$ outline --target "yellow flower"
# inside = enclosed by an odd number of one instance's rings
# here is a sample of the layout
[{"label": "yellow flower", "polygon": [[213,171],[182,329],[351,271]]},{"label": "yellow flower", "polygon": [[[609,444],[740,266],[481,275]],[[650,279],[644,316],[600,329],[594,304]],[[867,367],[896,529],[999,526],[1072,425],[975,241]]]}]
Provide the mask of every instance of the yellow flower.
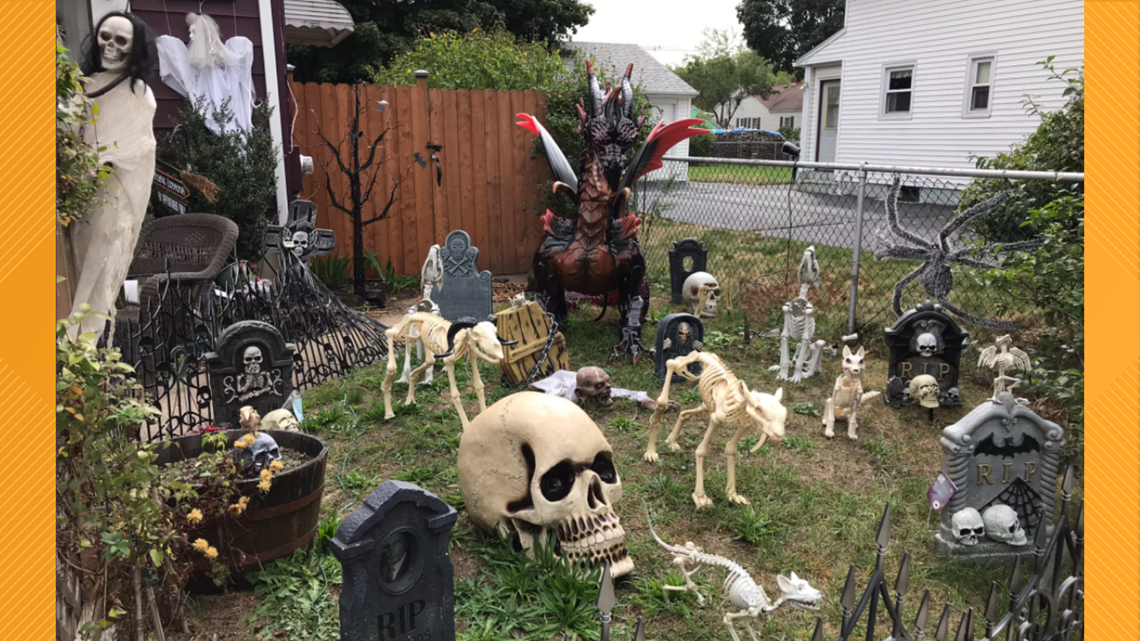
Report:
[{"label": "yellow flower", "polygon": [[263,481],[271,481],[273,477],[272,471],[268,469],[262,469],[260,473],[260,479]]},{"label": "yellow flower", "polygon": [[193,525],[198,523],[202,521],[203,515],[199,509],[193,509],[186,517],[188,522]]},{"label": "yellow flower", "polygon": [[210,548],[209,543],[204,539],[200,538],[193,541],[193,548],[197,551],[204,553]]},{"label": "yellow flower", "polygon": [[248,444],[244,437],[242,439],[238,439],[234,444],[234,447],[238,449],[244,449]]},{"label": "yellow flower", "polygon": [[267,480],[262,480],[258,485],[258,489],[262,492],[268,492],[271,487],[271,481]]},{"label": "yellow flower", "polygon": [[249,501],[248,497],[242,496],[244,497],[240,497],[237,503],[230,505],[228,509],[232,512],[238,515],[242,514],[246,509]]},{"label": "yellow flower", "polygon": [[270,469],[275,472],[281,471],[284,467],[284,463],[280,460],[274,460],[270,465]]},{"label": "yellow flower", "polygon": [[217,558],[218,552],[215,547],[211,546],[203,553],[208,559],[213,560]]}]

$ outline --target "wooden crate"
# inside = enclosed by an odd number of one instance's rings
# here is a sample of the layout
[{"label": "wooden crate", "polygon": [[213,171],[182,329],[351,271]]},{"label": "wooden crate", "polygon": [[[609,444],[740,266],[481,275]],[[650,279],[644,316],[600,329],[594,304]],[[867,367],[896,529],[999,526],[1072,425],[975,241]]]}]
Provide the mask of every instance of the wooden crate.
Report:
[{"label": "wooden crate", "polygon": [[[496,313],[497,333],[505,341],[518,341],[518,344],[504,347],[504,358],[500,365],[505,377],[510,384],[516,385],[525,380],[528,374],[538,361],[552,329],[552,321],[537,302],[530,301],[518,309],[508,309]],[[569,359],[564,336],[560,332],[555,334],[546,361],[536,374],[536,378],[542,378],[550,375],[560,369],[569,369]]]}]

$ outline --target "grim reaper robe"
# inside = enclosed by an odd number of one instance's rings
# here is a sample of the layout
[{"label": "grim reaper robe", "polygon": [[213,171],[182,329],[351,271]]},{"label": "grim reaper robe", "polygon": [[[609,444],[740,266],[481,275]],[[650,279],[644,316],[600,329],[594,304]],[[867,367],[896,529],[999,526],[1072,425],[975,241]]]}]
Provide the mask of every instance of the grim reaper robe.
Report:
[{"label": "grim reaper robe", "polygon": [[[151,88],[141,81],[135,81],[133,90],[129,78],[92,101],[99,107],[95,123],[87,125],[82,131],[84,142],[99,150],[99,161],[113,169],[99,186],[96,206],[85,219],[70,226],[73,249],[79,272],[72,308],[77,310],[85,302],[95,311],[114,316],[116,299],[126,277],[145,216],[154,174],[156,141],[152,130],[156,104]],[[120,75],[115,72],[94,73],[88,91],[93,92],[107,85]],[[81,332],[101,332],[106,324],[102,318],[90,317],[80,327]]]}]

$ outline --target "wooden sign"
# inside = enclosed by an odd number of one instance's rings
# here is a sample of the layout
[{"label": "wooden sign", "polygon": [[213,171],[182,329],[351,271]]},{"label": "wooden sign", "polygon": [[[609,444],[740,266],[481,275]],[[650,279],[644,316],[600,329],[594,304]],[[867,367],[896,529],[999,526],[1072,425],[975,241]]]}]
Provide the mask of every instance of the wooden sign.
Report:
[{"label": "wooden sign", "polygon": [[[531,301],[516,309],[506,309],[495,314],[497,334],[505,341],[519,341],[516,345],[504,346],[504,357],[500,365],[509,384],[517,385],[524,381],[541,357],[552,330],[552,321],[537,302]],[[545,361],[535,374],[535,378],[544,378],[559,370],[569,369],[569,360],[564,337],[561,333],[555,333]]]}]

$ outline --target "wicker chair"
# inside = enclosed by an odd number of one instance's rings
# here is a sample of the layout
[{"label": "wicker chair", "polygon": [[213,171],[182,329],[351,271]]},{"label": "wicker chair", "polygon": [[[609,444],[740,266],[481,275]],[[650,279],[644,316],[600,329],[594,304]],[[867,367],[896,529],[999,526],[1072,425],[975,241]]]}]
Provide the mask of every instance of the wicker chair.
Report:
[{"label": "wicker chair", "polygon": [[195,300],[220,273],[232,256],[239,232],[238,226],[230,219],[212,214],[188,213],[151,220],[142,227],[128,277],[140,280],[139,293],[140,309],[147,310],[149,302],[157,299],[160,285],[169,279],[179,286],[190,290],[191,300]]}]

